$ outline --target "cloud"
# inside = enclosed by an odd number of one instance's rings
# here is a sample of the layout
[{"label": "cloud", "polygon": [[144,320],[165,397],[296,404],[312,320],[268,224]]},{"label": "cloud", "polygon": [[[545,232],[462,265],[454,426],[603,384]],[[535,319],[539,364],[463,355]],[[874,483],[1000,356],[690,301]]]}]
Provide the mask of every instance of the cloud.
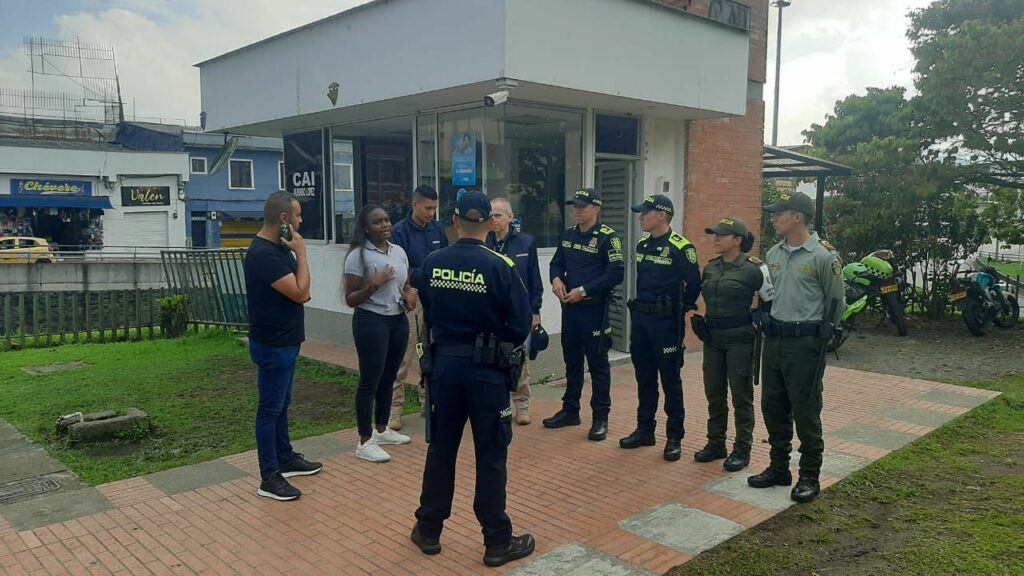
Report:
[{"label": "cloud", "polygon": [[[783,35],[778,142],[783,145],[803,143],[801,132],[814,123],[822,123],[837,101],[852,93],[864,93],[867,87],[897,85],[912,88],[914,63],[905,34],[908,25],[907,12],[930,4],[932,0],[797,0],[783,13]],[[771,116],[774,104],[776,27],[777,9],[773,8],[770,15],[769,30],[768,72],[765,94],[767,116],[765,140],[771,142]]]}]

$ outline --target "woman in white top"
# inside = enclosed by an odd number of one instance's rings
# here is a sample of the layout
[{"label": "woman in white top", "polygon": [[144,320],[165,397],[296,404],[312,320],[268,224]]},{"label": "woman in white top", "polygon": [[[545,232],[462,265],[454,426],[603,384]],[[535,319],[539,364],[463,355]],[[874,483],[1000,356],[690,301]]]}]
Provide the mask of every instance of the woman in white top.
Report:
[{"label": "woman in white top", "polygon": [[396,445],[410,443],[410,438],[387,427],[391,403],[392,387],[404,354],[410,329],[406,313],[417,305],[416,291],[410,286],[408,257],[401,247],[389,241],[392,225],[388,214],[380,205],[369,204],[360,211],[344,268],[344,290],[346,303],[354,308],[353,331],[359,363],[359,382],[356,394],[356,412],[360,441],[356,451],[357,457],[372,462],[387,462],[391,457],[380,445]]}]

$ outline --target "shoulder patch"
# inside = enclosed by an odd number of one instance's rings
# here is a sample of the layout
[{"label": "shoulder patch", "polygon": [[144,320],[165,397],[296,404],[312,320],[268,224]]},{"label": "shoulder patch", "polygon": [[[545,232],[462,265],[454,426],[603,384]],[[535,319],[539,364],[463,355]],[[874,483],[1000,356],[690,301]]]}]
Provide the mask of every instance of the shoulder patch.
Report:
[{"label": "shoulder patch", "polygon": [[826,249],[830,251],[835,252],[836,250],[834,246],[829,242],[827,240],[821,239],[819,241],[821,245],[822,246]]},{"label": "shoulder patch", "polygon": [[759,266],[763,264],[764,264],[763,260],[753,256],[749,256],[748,261],[753,264]]},{"label": "shoulder patch", "polygon": [[509,266],[514,268],[514,263],[512,259],[500,253],[490,249],[485,246],[480,246],[485,250],[498,257],[502,260]]},{"label": "shoulder patch", "polygon": [[616,233],[614,229],[609,226],[602,224],[599,230],[601,234],[608,235],[612,235]]},{"label": "shoulder patch", "polygon": [[842,278],[842,266],[839,260],[837,258],[832,260],[831,267],[833,274],[836,278]]},{"label": "shoulder patch", "polygon": [[688,261],[692,264],[697,264],[697,256],[696,249],[692,245],[685,247],[684,251],[686,255]]},{"label": "shoulder patch", "polygon": [[613,236],[610,240],[610,244],[612,249],[616,251],[621,251],[621,241],[619,237]]}]

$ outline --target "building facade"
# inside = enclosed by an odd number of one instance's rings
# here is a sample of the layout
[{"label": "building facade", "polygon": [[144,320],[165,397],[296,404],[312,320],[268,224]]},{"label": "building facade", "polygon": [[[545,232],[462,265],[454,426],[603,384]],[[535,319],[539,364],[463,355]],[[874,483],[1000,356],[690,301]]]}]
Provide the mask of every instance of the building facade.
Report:
[{"label": "building facade", "polygon": [[[695,242],[704,261],[713,254],[702,229],[726,214],[740,216],[756,227],[759,215],[763,129],[767,0],[731,1],[538,0],[392,0],[371,3],[201,63],[202,104],[211,132],[283,138],[286,187],[303,201],[303,233],[310,245],[314,310],[306,322],[311,336],[350,341],[350,310],[343,303],[339,282],[354,213],[368,201],[383,204],[395,220],[405,214],[412,188],[429,183],[440,192],[439,218],[448,226],[459,189],[475,189],[511,200],[520,229],[537,237],[543,277],[562,230],[573,222],[563,203],[580,186],[594,186],[603,193],[603,221],[619,231],[627,247],[639,240],[640,230],[628,207],[654,192],[670,195],[678,210],[674,226]],[[610,312],[616,349],[628,350],[626,300],[633,294],[633,260]],[[549,332],[560,332],[559,303],[547,290],[541,319]],[[383,50],[364,50],[385,35],[402,39]],[[451,34],[435,34],[458,20],[474,23]],[[359,52],[361,58],[333,58],[331,54]]]}]

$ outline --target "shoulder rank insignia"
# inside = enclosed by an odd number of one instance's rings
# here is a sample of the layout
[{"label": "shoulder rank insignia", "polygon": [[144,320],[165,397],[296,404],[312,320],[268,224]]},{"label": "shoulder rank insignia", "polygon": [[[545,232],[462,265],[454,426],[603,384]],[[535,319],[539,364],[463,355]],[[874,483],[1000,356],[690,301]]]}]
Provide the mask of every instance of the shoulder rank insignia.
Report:
[{"label": "shoulder rank insignia", "polygon": [[687,246],[688,242],[683,236],[673,231],[669,237],[669,242],[679,250],[683,250]]},{"label": "shoulder rank insignia", "polygon": [[836,251],[835,247],[829,242],[826,240],[822,239],[818,241],[820,242],[820,244],[826,249],[833,252]]},{"label": "shoulder rank insignia", "polygon": [[650,238],[650,233],[646,232],[643,232],[637,244],[643,243],[645,241],[649,238]]},{"label": "shoulder rank insignia", "polygon": [[600,232],[601,234],[610,235],[615,234],[615,230],[609,226],[602,224],[600,228]]},{"label": "shoulder rank insignia", "polygon": [[758,258],[753,256],[749,256],[748,261],[753,264],[759,266],[765,263],[762,260]]},{"label": "shoulder rank insignia", "polygon": [[508,265],[514,268],[514,261],[510,258],[485,246],[480,246],[488,252],[498,257]]}]

